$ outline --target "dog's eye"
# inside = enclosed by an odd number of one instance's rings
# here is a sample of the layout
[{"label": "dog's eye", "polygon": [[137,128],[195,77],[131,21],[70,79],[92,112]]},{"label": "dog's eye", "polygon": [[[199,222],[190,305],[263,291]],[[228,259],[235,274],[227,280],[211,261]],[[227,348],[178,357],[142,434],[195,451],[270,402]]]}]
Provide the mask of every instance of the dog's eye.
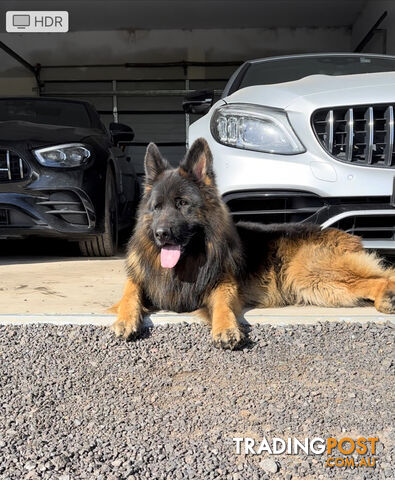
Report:
[{"label": "dog's eye", "polygon": [[162,204],[158,203],[154,205],[154,209],[155,211],[159,211],[161,209],[161,205]]},{"label": "dog's eye", "polygon": [[183,199],[178,199],[177,198],[176,203],[177,208],[179,208],[189,205],[188,201],[187,201]]}]

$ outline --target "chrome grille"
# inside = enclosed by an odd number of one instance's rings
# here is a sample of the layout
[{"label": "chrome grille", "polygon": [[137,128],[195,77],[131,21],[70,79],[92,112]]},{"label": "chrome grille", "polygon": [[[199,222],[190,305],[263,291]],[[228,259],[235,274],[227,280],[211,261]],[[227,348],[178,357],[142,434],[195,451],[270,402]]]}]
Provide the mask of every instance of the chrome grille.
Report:
[{"label": "chrome grille", "polygon": [[321,145],[326,151],[337,159],[344,162],[359,165],[388,168],[395,168],[394,137],[394,105],[369,105],[365,106],[339,107],[329,109],[320,109],[312,114],[312,125],[315,133]]},{"label": "chrome grille", "polygon": [[15,153],[9,150],[0,149],[0,182],[10,182],[23,180],[27,176],[28,170],[26,163]]}]

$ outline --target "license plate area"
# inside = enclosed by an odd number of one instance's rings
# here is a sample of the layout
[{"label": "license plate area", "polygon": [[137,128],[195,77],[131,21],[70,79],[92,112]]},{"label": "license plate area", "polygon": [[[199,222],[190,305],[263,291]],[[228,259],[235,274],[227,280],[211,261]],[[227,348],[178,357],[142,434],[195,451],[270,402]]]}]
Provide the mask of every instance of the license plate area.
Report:
[{"label": "license plate area", "polygon": [[0,209],[0,225],[8,225],[9,223],[8,210],[6,209]]}]

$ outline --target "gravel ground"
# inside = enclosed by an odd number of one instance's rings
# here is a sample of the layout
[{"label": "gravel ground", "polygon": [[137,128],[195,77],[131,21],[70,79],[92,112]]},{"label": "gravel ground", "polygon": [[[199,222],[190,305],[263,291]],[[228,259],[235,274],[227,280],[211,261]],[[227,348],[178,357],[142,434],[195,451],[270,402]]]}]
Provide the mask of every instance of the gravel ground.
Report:
[{"label": "gravel ground", "polygon": [[[79,479],[111,480],[168,479],[226,479],[237,480],[351,478],[357,480],[395,478],[392,437],[394,377],[393,345],[394,335],[393,325],[326,323],[313,326],[272,327],[267,325],[256,326],[250,330],[251,343],[241,352],[218,351],[211,346],[208,328],[200,325],[177,325],[157,327],[148,331],[143,339],[131,344],[116,340],[106,328],[42,325],[0,327],[0,479],[34,479],[68,480]],[[236,455],[233,437],[271,438],[276,437],[356,437],[362,435],[379,437],[375,469],[329,469],[324,466],[325,456],[303,455]],[[275,460],[278,473],[268,473],[274,463],[266,460]]]}]

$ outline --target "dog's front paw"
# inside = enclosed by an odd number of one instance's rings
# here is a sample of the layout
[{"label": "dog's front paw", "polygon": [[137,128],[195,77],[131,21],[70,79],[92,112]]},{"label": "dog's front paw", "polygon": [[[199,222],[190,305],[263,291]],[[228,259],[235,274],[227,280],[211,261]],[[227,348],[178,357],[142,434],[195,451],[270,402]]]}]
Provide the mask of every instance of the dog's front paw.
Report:
[{"label": "dog's front paw", "polygon": [[133,322],[129,320],[118,319],[110,328],[114,332],[116,336],[130,341],[134,340],[138,338],[141,332],[141,322]]},{"label": "dog's front paw", "polygon": [[380,303],[376,306],[377,310],[383,313],[388,314],[395,314],[395,293],[393,292],[386,292],[381,299]]},{"label": "dog's front paw", "polygon": [[395,282],[392,278],[389,282],[387,287],[380,298],[376,300],[375,305],[377,310],[383,313],[388,314],[395,314]]},{"label": "dog's front paw", "polygon": [[240,329],[239,327],[231,327],[233,328],[228,328],[220,332],[212,333],[213,339],[213,343],[216,348],[228,349],[229,350],[234,350],[240,347],[243,343],[245,339],[245,335]]}]

